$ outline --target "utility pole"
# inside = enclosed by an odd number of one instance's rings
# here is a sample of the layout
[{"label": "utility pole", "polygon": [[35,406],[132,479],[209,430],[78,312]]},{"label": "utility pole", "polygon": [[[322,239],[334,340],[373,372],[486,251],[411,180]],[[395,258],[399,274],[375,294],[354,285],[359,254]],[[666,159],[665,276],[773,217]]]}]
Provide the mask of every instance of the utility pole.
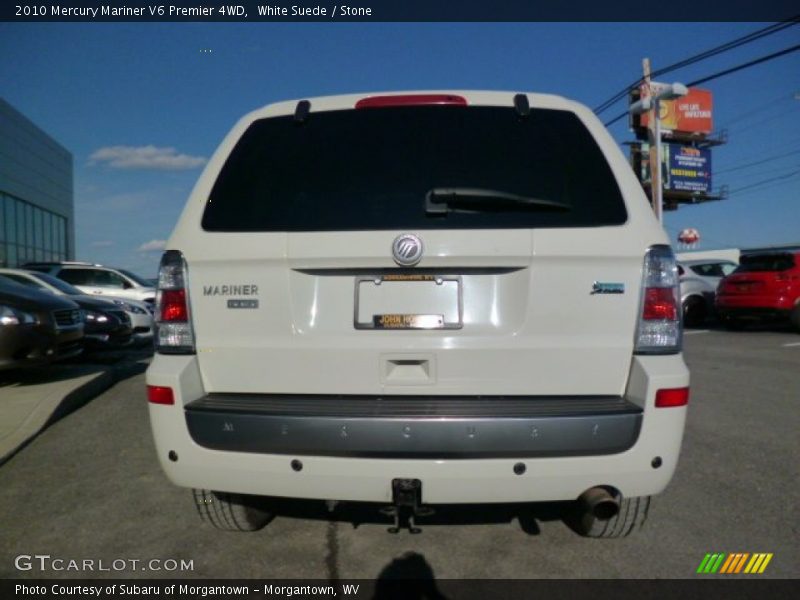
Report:
[{"label": "utility pole", "polygon": [[668,84],[651,81],[650,61],[646,57],[643,61],[643,82],[640,87],[640,99],[629,107],[631,114],[648,114],[648,122],[647,129],[649,148],[650,182],[652,207],[659,223],[663,223],[663,198],[661,158],[662,153],[660,117],[660,100],[673,100],[688,94],[688,90],[685,85],[678,83]]},{"label": "utility pole", "polygon": [[[670,83],[653,81],[650,60],[646,57],[642,61],[643,74],[638,91],[639,98],[634,101],[636,90],[631,90],[630,121],[635,133],[637,141],[632,144],[631,162],[645,191],[649,193],[652,208],[658,222],[663,224],[664,196],[668,198],[667,208],[677,208],[678,203],[692,203],[723,199],[726,194],[724,186],[717,195],[710,195],[710,153],[708,147],[724,143],[722,139],[717,140],[707,137],[711,132],[711,93],[706,90],[694,89],[690,91],[686,85],[676,82]],[[676,165],[675,178],[670,178],[665,192],[663,165],[662,127],[667,123],[670,154],[674,150],[674,158],[671,154],[668,162]],[[649,147],[647,163],[641,158],[646,143]],[[664,121],[662,121],[661,102],[669,102],[664,107]],[[684,103],[676,100],[688,96]],[[649,166],[649,183],[645,178]],[[800,98],[800,92],[795,97]]]},{"label": "utility pole", "polygon": [[[659,105],[658,101],[652,101],[648,113],[648,134],[651,192],[651,203],[657,219],[659,223],[663,223],[663,209],[661,173],[661,142]],[[655,96],[651,87],[651,67],[649,58],[643,58],[643,82],[641,89],[640,98],[648,98]]]}]

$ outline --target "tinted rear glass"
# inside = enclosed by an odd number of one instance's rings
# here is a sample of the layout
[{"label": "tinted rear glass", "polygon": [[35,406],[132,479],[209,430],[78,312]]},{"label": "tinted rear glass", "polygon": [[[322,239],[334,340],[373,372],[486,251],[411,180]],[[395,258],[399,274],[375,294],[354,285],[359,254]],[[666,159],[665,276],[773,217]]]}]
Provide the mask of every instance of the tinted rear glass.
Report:
[{"label": "tinted rear glass", "polygon": [[737,265],[733,263],[709,263],[707,264],[701,264],[691,265],[690,268],[697,274],[702,276],[717,277],[723,277],[734,271]]},{"label": "tinted rear glass", "polygon": [[735,272],[739,273],[743,272],[766,271],[784,271],[792,268],[795,264],[793,254],[782,254],[758,255],[743,256],[740,261],[740,265]]},{"label": "tinted rear glass", "polygon": [[93,271],[84,269],[63,269],[58,273],[58,277],[73,285],[94,285],[93,276]]},{"label": "tinted rear glass", "polygon": [[[624,202],[612,172],[596,142],[573,112],[552,110],[532,110],[528,118],[521,119],[513,108],[433,106],[349,110],[311,113],[305,123],[299,124],[290,116],[255,121],[234,148],[212,189],[201,225],[208,231],[325,231],[395,229],[582,227],[622,224],[627,218]],[[569,211],[547,211],[509,207],[502,210],[449,213],[445,216],[425,215],[425,195],[432,188],[477,188],[566,203]]]},{"label": "tinted rear glass", "polygon": [[126,276],[131,279],[139,285],[145,287],[150,287],[151,285],[147,280],[141,277],[130,271],[123,269],[117,269]]},{"label": "tinted rear glass", "polygon": [[[58,278],[45,273],[36,273],[35,277],[49,284],[67,295],[83,295],[83,292],[66,282]],[[66,273],[68,271],[62,271],[62,273]]]}]

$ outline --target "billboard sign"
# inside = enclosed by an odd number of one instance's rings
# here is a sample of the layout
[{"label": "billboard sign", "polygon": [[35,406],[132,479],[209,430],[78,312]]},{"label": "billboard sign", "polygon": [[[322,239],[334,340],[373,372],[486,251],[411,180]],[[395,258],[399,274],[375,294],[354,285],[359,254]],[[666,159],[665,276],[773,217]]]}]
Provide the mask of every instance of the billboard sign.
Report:
[{"label": "billboard sign", "polygon": [[[673,100],[663,100],[659,102],[661,128],[665,134],[673,131],[678,132],[709,135],[712,131],[712,91],[695,88],[691,88],[686,96]],[[648,113],[642,113],[640,122],[640,126],[647,127],[649,117]]]},{"label": "billboard sign", "polygon": [[[711,153],[709,149],[696,148],[692,146],[665,142],[662,146],[662,167],[663,189],[682,192],[700,193],[709,194],[712,188],[711,167]],[[641,180],[645,183],[650,182],[649,153],[648,144],[642,144],[641,151]]]},{"label": "billboard sign", "polygon": [[675,144],[667,144],[669,150],[667,175],[665,183],[665,189],[693,192],[709,193],[711,189],[711,153],[709,149],[701,149],[690,146]]}]

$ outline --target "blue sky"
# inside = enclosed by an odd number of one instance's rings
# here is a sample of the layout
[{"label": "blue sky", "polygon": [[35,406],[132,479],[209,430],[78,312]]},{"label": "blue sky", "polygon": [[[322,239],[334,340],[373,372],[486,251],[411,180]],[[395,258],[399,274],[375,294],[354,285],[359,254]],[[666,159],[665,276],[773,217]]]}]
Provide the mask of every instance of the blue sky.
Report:
[{"label": "blue sky", "polygon": [[[595,107],[641,75],[641,58],[650,57],[654,70],[766,26],[758,23],[519,23],[513,24],[181,23],[0,23],[0,95],[71,151],[74,155],[77,258],[131,268],[147,276],[154,276],[162,243],[166,240],[205,161],[238,118],[250,110],[277,100],[351,92],[414,89],[470,88],[556,93]],[[800,242],[800,53],[794,53],[700,86],[714,92],[714,127],[728,129],[729,143],[713,150],[714,186],[727,183],[732,193],[728,200],[681,208],[665,215],[665,226],[673,241],[682,227],[697,227],[702,237],[698,249]],[[667,80],[688,82],[798,43],[800,25],[663,77]],[[610,128],[619,143],[633,138],[624,119]],[[601,115],[606,121],[626,109],[622,101]],[[775,155],[775,159],[759,165],[743,166]],[[748,189],[735,190],[785,176]]]}]

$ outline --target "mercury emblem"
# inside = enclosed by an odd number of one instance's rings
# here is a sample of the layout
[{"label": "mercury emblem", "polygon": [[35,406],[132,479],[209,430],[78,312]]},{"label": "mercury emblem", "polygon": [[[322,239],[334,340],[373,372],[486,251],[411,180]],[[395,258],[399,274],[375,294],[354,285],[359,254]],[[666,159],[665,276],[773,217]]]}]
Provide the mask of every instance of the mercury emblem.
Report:
[{"label": "mercury emblem", "polygon": [[401,266],[414,266],[421,260],[423,252],[423,245],[421,240],[417,235],[406,233],[398,236],[394,241],[392,245],[393,256],[396,263]]}]

